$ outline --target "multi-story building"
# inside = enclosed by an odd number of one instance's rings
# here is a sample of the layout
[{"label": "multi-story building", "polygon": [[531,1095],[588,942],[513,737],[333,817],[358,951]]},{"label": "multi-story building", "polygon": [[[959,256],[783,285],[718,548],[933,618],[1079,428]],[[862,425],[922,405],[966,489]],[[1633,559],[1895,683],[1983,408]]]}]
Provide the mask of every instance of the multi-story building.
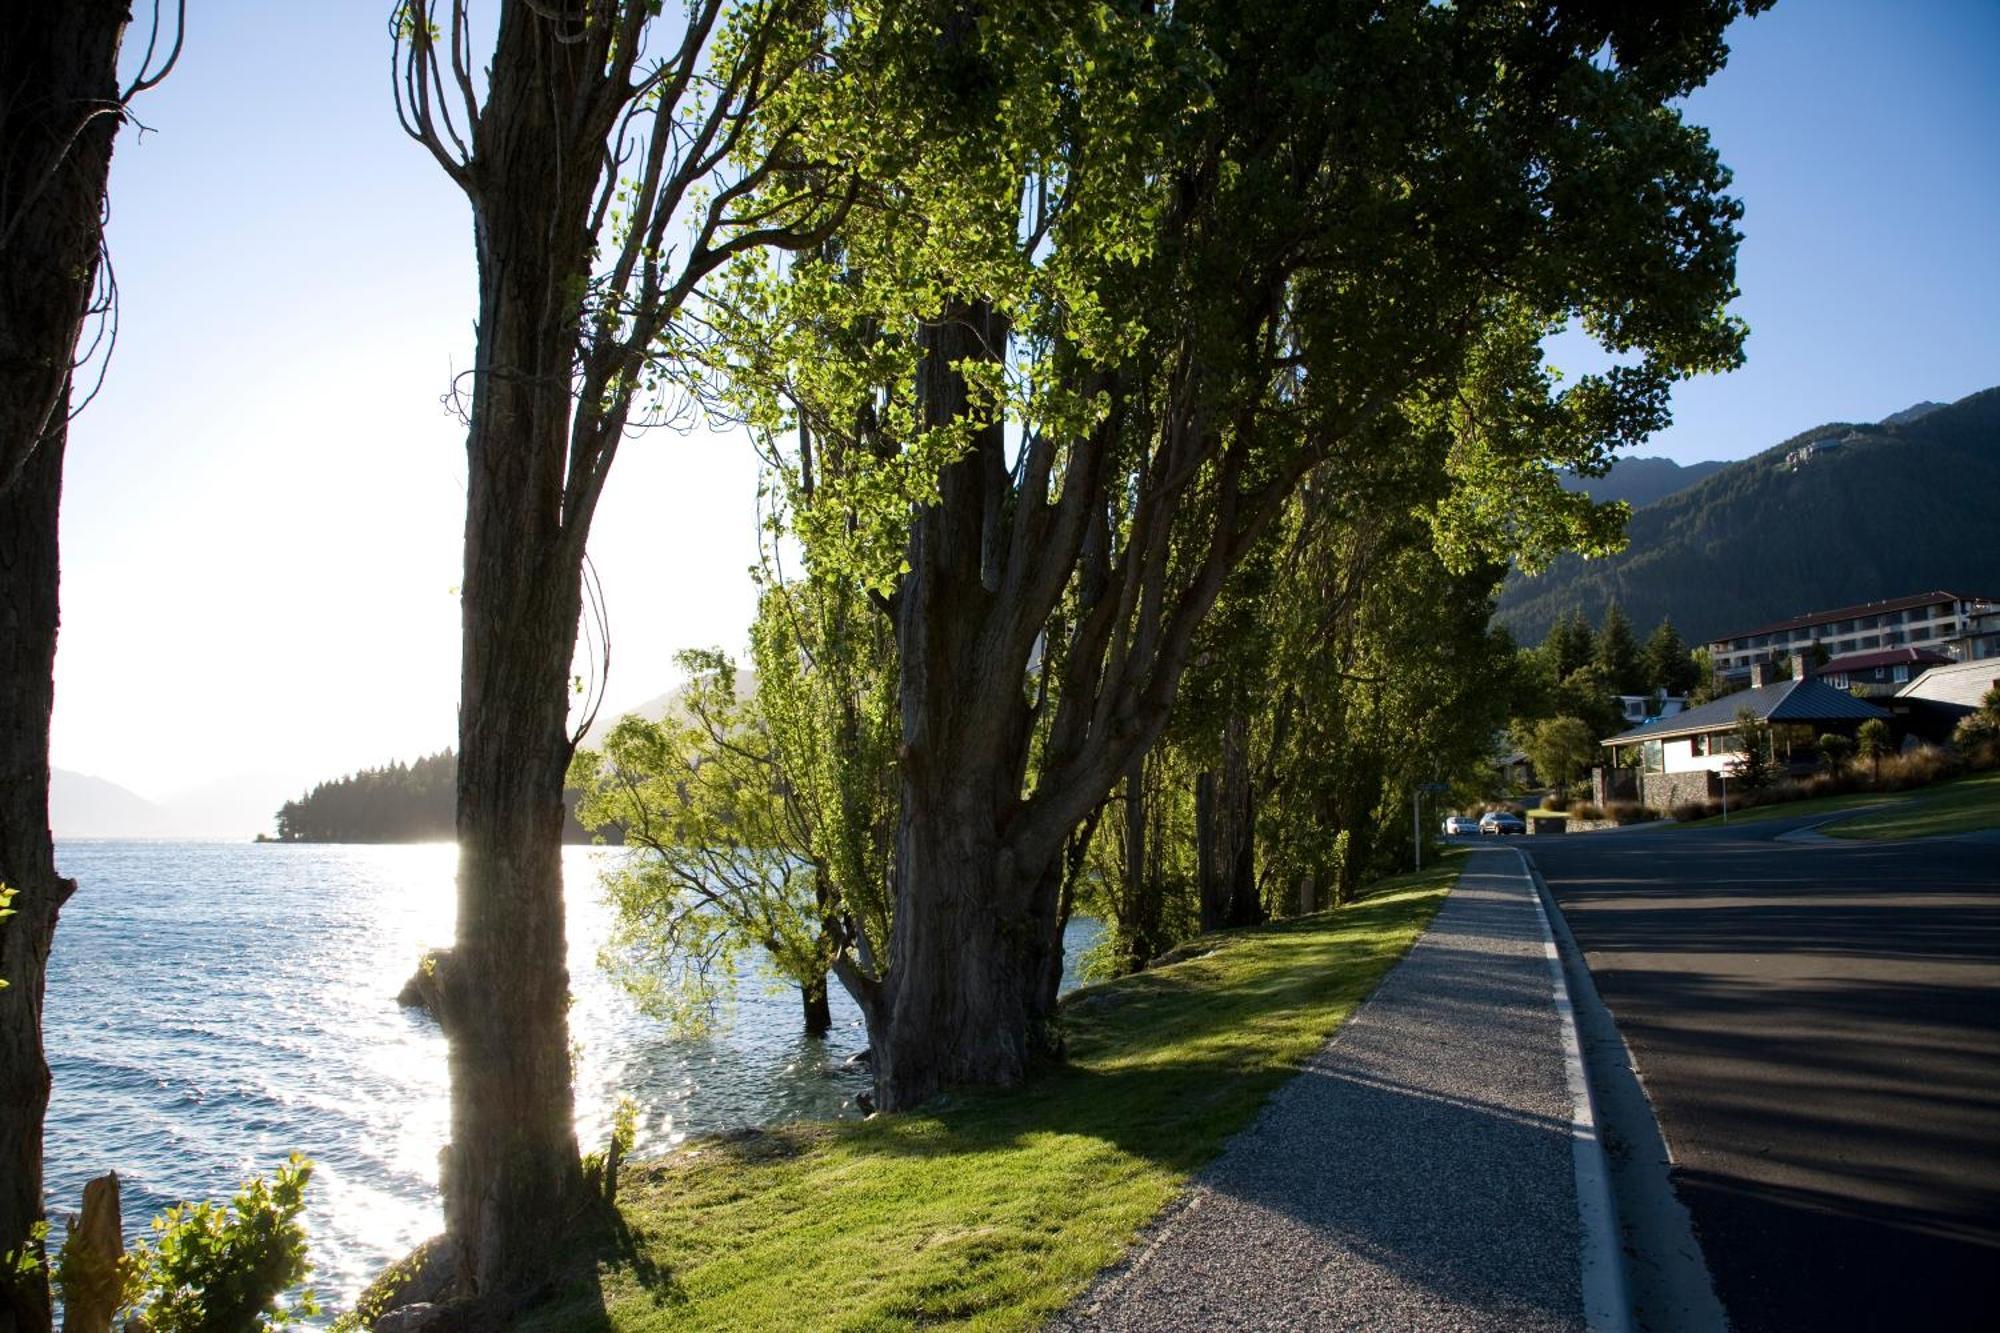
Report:
[{"label": "multi-story building", "polygon": [[1752,664],[1785,659],[1818,647],[1832,659],[1903,647],[1935,650],[1958,662],[2000,656],[2000,605],[1994,598],[1950,591],[1935,591],[1809,614],[1721,637],[1706,644],[1717,678],[1734,683],[1747,679]]}]

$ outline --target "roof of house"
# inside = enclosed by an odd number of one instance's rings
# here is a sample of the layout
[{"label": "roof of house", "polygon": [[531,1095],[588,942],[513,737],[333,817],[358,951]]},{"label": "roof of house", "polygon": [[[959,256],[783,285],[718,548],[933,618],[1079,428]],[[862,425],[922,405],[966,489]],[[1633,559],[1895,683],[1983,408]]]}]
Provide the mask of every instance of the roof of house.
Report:
[{"label": "roof of house", "polygon": [[1789,722],[1857,721],[1891,716],[1884,709],[1820,681],[1791,679],[1763,687],[1736,692],[1672,717],[1607,738],[1601,744],[1612,745],[1730,730],[1737,724],[1739,713],[1746,709],[1760,722]]},{"label": "roof of house", "polygon": [[1815,675],[1849,672],[1899,664],[1914,665],[1934,665],[1951,663],[1954,659],[1947,654],[1928,649],[1908,647],[1900,647],[1863,653],[1850,654],[1833,658],[1815,671]]},{"label": "roof of house", "polygon": [[1795,617],[1717,636],[1708,642],[1715,643],[1785,630],[1797,629],[1830,620],[1838,620],[1909,609],[1944,601],[1990,601],[1994,599],[1964,593],[1939,590],[1837,608]]},{"label": "roof of house", "polygon": [[1976,708],[1980,705],[1984,691],[2000,683],[2000,657],[1933,667],[1897,691],[1895,697],[1915,697]]}]

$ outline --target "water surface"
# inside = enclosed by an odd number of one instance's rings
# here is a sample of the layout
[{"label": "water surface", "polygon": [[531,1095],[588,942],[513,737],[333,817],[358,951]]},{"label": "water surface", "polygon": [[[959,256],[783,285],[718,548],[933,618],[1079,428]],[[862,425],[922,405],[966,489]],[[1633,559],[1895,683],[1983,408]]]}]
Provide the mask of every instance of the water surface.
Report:
[{"label": "water surface", "polygon": [[[121,1175],[128,1233],[174,1201],[222,1196],[297,1150],[319,1164],[308,1197],[316,1291],[344,1305],[377,1270],[441,1228],[435,1161],[449,1128],[444,1039],[433,1022],[393,1002],[424,948],[451,940],[454,846],[349,846],[74,840],[58,845],[58,864],[81,888],[64,911],[51,961],[46,1024],[54,1087],[45,1143],[51,1215],[76,1209],[84,1180],[113,1168]],[[850,1116],[867,1076],[839,1066],[866,1044],[858,1012],[836,986],[829,1037],[804,1037],[796,991],[747,977],[711,1034],[682,1038],[642,1015],[594,963],[610,923],[595,891],[598,864],[617,849],[565,848],[579,1136],[586,1149],[602,1145],[612,1104],[628,1093],[641,1105],[638,1152],[657,1151],[695,1132],[803,1118]],[[1072,969],[1097,926],[1079,921],[1067,941]]]}]

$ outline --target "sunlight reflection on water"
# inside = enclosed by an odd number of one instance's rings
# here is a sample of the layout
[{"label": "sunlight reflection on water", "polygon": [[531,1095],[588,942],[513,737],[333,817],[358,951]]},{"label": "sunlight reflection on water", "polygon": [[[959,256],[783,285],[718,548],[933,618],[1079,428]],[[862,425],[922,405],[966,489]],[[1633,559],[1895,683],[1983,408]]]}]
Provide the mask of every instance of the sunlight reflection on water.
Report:
[{"label": "sunlight reflection on water", "polygon": [[[59,865],[81,888],[64,912],[51,962],[46,1027],[54,1084],[46,1138],[51,1216],[75,1209],[84,1180],[113,1168],[122,1176],[128,1235],[174,1201],[225,1196],[244,1178],[299,1150],[319,1164],[308,1198],[316,1291],[338,1309],[380,1268],[441,1228],[435,1160],[449,1128],[444,1040],[435,1025],[393,1003],[423,949],[452,938],[454,846],[328,846],[75,841],[58,846]],[[866,1077],[838,1066],[866,1044],[857,1010],[835,987],[833,1032],[823,1041],[802,1036],[797,994],[746,976],[726,1016],[701,1040],[679,1039],[640,1014],[594,963],[609,920],[596,891],[597,865],[617,849],[565,848],[579,1139],[586,1150],[602,1145],[616,1098],[630,1093],[641,1107],[638,1151],[659,1150],[696,1131],[849,1114]],[[1078,921],[1069,938],[1071,966],[1098,928]]]}]

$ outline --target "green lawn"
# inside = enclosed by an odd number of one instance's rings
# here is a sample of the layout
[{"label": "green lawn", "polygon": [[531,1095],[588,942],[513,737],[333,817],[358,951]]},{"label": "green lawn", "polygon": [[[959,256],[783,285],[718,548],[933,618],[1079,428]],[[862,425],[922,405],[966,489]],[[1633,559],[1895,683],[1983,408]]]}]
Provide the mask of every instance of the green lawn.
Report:
[{"label": "green lawn", "polygon": [[1894,805],[1822,826],[1819,831],[1831,836],[1855,839],[1896,839],[1944,835],[2000,827],[2000,770],[1963,778],[1891,797]]},{"label": "green lawn", "polygon": [[[1833,813],[1865,807],[1883,807],[1818,827],[1823,834],[1851,838],[1902,838],[1971,831],[2000,825],[2000,773],[1984,773],[1903,792],[1862,792],[1766,805],[1729,813],[1729,825],[1775,819]],[[1676,826],[1683,828],[1717,828],[1724,822],[1719,815]]]},{"label": "green lawn", "polygon": [[[1732,826],[1741,823],[1833,812],[1892,801],[1918,793],[1857,792],[1836,796],[1822,797],[1757,806],[1746,810],[1731,809],[1726,821]],[[1683,828],[1708,828],[1721,826],[1724,822],[1721,814],[1673,826]]]},{"label": "green lawn", "polygon": [[959,1093],[916,1113],[853,1123],[792,1126],[727,1142],[710,1141],[628,1170],[621,1194],[621,1233],[595,1243],[596,1267],[524,1327],[546,1330],[1033,1328],[1071,1301],[1139,1232],[1355,1008],[1419,935],[1456,877],[1465,853],[1452,850],[1439,868],[1382,884],[1354,906],[1211,938],[1200,956],[1078,993],[1066,1009],[1070,1061],[1010,1093]]}]

